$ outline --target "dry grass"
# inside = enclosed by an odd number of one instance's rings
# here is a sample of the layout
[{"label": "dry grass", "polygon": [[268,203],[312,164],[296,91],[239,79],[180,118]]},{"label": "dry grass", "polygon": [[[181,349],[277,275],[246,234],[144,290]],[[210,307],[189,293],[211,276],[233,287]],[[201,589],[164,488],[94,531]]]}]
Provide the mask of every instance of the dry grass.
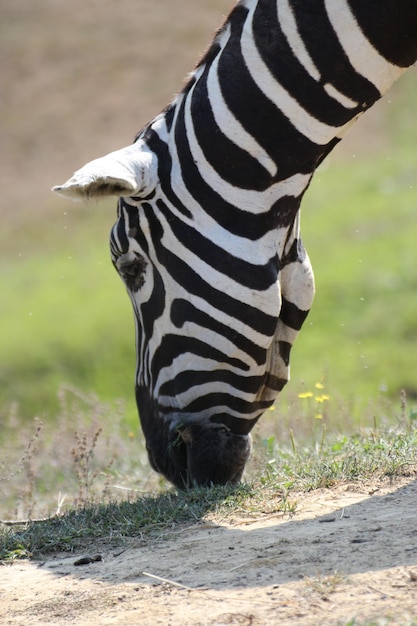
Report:
[{"label": "dry grass", "polygon": [[2,459],[0,463],[0,480],[2,495],[0,506],[0,519],[32,519],[61,513],[69,508],[78,508],[92,501],[117,501],[125,498],[127,494],[158,489],[160,482],[158,477],[150,470],[138,423],[136,431],[130,431],[126,425],[123,406],[101,403],[94,394],[86,395],[72,388],[62,387],[59,392],[59,410],[54,419],[44,423],[37,419],[27,423],[15,407],[0,416],[2,427],[0,443],[2,450]]}]

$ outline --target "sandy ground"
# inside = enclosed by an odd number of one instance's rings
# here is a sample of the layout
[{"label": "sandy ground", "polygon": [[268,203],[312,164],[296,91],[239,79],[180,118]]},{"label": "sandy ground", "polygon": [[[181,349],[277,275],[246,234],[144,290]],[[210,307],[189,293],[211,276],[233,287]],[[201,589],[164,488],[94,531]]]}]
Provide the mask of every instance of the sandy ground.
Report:
[{"label": "sandy ground", "polygon": [[[381,624],[405,625],[417,616],[417,529],[416,525],[417,481],[408,479],[394,484],[380,483],[361,485],[347,485],[297,496],[297,512],[291,516],[282,514],[249,519],[235,517],[220,525],[201,523],[176,529],[168,540],[150,543],[136,539],[123,548],[108,544],[93,545],[81,554],[61,554],[48,556],[41,562],[20,562],[0,567],[0,624],[11,625],[67,624],[89,626],[117,624],[128,625],[261,625],[294,624],[298,626],[346,624],[352,618],[359,624],[366,620],[386,618]],[[75,565],[79,557],[100,555],[102,560],[84,565]]]}]

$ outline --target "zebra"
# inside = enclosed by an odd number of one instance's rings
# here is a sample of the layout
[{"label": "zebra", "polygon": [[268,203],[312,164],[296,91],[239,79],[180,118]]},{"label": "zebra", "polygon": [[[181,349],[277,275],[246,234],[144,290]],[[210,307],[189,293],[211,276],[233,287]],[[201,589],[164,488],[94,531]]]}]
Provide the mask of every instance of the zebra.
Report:
[{"label": "zebra", "polygon": [[300,237],[300,204],[317,167],[338,143],[355,120],[371,107],[417,58],[417,0],[239,0],[181,90],[169,105],[137,134],[133,144],[88,163],[54,191],[71,198],[82,199],[118,196],[117,219],[110,236],[112,262],[125,284],[135,312],[137,362],[135,384],[137,406],[151,466],[178,488],[240,482],[251,451],[251,431],[263,412],[270,407],[289,379],[290,351],[310,309],[315,291],[312,267]]}]

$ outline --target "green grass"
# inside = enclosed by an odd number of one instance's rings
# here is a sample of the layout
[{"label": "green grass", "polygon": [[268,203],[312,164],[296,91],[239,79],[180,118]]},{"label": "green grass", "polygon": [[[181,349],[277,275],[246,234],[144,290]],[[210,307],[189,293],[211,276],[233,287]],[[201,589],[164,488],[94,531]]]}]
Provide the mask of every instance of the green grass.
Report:
[{"label": "green grass", "polygon": [[46,254],[42,248],[42,236],[36,224],[26,235],[27,244],[16,257],[0,268],[0,281],[6,295],[0,303],[2,358],[0,362],[0,407],[17,400],[27,418],[53,416],[57,409],[56,392],[62,383],[73,384],[87,392],[95,390],[105,401],[123,398],[130,402],[131,419],[135,413],[133,404],[134,354],[134,331],[133,316],[125,290],[110,262],[107,242],[113,211],[107,213],[108,224],[86,207],[75,207],[74,212],[51,221],[56,234],[55,244],[51,249],[51,241]]},{"label": "green grass", "polygon": [[[364,399],[374,398],[382,391],[393,397],[404,387],[412,397],[417,396],[417,385],[415,376],[416,352],[411,343],[417,338],[417,303],[415,297],[417,286],[415,235],[415,190],[411,189],[412,170],[417,164],[417,158],[407,164],[407,174],[399,166],[393,171],[382,158],[374,158],[372,163],[336,165],[318,174],[305,201],[302,224],[303,238],[315,269],[317,294],[313,308],[294,350],[292,365],[295,377],[311,382],[323,375],[334,390],[355,401],[362,409]],[[346,180],[354,181],[346,194]],[[380,187],[385,184],[388,190],[385,194]]]}]

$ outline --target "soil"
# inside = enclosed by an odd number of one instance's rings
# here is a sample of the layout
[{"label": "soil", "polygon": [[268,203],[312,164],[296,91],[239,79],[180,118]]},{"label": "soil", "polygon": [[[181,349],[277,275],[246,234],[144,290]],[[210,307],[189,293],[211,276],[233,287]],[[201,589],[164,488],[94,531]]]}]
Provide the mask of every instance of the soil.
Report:
[{"label": "soil", "polygon": [[89,626],[117,624],[149,626],[177,624],[198,626],[295,624],[301,626],[346,624],[353,619],[356,624],[371,620],[381,624],[404,626],[417,616],[417,529],[415,523],[417,495],[417,480],[408,478],[400,481],[342,485],[336,488],[294,495],[298,505],[294,514],[276,514],[249,518],[243,513],[218,524],[203,522],[190,526],[174,527],[168,539],[157,541],[133,539],[122,547],[116,547],[110,538],[108,543],[93,544],[81,553],[49,555],[40,561],[17,562],[0,568],[0,624],[11,625],[67,624]]}]

